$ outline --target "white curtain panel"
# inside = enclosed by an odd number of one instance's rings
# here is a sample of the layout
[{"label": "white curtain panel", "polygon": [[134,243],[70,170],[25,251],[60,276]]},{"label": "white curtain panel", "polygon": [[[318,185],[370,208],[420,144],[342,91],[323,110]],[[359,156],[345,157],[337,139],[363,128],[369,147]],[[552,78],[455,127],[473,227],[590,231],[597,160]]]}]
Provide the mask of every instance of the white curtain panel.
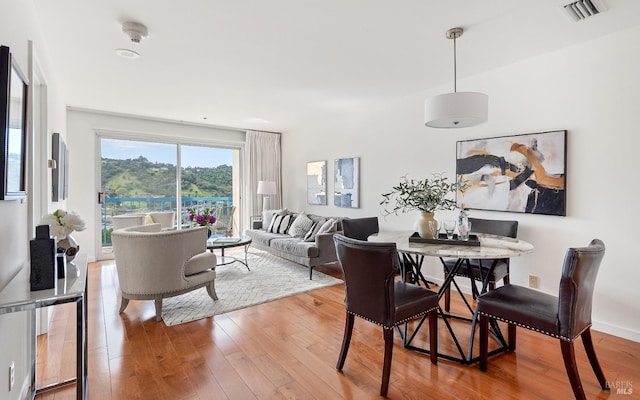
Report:
[{"label": "white curtain panel", "polygon": [[244,225],[250,227],[249,221],[249,217],[261,215],[263,202],[262,195],[257,194],[258,181],[275,181],[277,194],[271,197],[271,208],[278,209],[282,207],[281,160],[281,137],[279,133],[255,131],[248,130],[246,133],[245,156],[246,185],[245,189],[245,209],[249,211]]}]

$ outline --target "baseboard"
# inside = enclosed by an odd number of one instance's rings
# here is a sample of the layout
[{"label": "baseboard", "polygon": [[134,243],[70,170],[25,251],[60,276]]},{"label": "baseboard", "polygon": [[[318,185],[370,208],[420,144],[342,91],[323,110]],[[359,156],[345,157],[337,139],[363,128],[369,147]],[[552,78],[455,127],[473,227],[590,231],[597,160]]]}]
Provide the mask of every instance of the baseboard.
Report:
[{"label": "baseboard", "polygon": [[598,331],[629,340],[640,343],[640,331],[633,330],[625,327],[622,327],[608,323],[600,321],[592,321],[592,330]]}]

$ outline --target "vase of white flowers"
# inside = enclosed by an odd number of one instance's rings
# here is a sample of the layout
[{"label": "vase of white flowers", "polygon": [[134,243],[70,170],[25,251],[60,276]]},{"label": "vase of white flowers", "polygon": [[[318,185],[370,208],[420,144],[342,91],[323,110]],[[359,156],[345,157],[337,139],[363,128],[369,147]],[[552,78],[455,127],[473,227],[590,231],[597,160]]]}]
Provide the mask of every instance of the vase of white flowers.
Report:
[{"label": "vase of white flowers", "polygon": [[41,223],[50,225],[50,234],[55,236],[57,241],[56,246],[58,253],[64,252],[66,256],[67,262],[71,262],[75,257],[79,250],[78,242],[70,234],[75,231],[81,231],[85,229],[85,222],[79,215],[74,212],[67,212],[58,208],[56,211],[43,217]]}]

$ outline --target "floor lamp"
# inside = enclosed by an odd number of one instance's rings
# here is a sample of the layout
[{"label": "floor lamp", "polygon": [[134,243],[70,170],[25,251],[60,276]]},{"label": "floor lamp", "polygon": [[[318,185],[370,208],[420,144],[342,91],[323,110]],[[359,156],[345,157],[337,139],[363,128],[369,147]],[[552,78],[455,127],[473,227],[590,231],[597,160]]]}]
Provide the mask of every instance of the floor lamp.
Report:
[{"label": "floor lamp", "polygon": [[276,195],[276,183],[273,181],[259,181],[257,190],[257,194],[263,195],[263,212],[267,210],[271,209],[270,202],[270,195]]}]

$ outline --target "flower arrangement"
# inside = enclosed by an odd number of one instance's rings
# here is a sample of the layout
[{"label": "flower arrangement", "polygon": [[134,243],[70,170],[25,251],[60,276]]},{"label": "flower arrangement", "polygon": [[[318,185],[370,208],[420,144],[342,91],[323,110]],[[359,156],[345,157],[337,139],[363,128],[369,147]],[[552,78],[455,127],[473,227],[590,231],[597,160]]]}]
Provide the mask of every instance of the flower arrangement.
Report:
[{"label": "flower arrangement", "polygon": [[197,211],[194,207],[188,209],[188,217],[189,221],[194,222],[201,226],[211,227],[212,225],[216,223],[216,218],[213,214],[213,210],[209,208],[205,208],[201,211]]},{"label": "flower arrangement", "polygon": [[440,174],[433,174],[431,179],[427,178],[423,180],[408,179],[406,175],[401,177],[400,183],[392,188],[390,192],[382,194],[383,199],[379,205],[384,205],[393,204],[392,208],[384,210],[386,215],[417,210],[426,213],[432,213],[437,210],[446,209],[451,210],[455,208],[456,204],[455,200],[447,198],[458,190],[463,190],[467,187],[465,182],[458,182],[454,183],[448,182],[447,177]]},{"label": "flower arrangement", "polygon": [[54,236],[59,240],[62,240],[75,231],[81,231],[85,229],[85,222],[79,215],[74,212],[68,212],[58,208],[56,211],[43,217],[40,224],[48,224],[50,227],[50,234]]}]

